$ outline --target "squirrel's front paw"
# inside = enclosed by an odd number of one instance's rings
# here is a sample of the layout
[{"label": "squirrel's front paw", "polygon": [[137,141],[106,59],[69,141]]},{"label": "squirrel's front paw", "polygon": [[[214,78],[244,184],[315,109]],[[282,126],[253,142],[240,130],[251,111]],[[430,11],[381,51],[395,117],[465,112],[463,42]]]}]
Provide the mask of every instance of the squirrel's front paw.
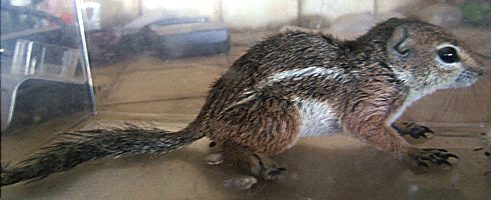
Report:
[{"label": "squirrel's front paw", "polygon": [[420,150],[420,154],[417,155],[413,157],[414,161],[415,161],[417,166],[428,168],[429,168],[429,163],[432,164],[436,166],[440,166],[444,164],[449,166],[453,165],[447,160],[450,158],[454,158],[458,159],[458,156],[452,153],[449,153],[447,150],[443,149],[426,148]]}]

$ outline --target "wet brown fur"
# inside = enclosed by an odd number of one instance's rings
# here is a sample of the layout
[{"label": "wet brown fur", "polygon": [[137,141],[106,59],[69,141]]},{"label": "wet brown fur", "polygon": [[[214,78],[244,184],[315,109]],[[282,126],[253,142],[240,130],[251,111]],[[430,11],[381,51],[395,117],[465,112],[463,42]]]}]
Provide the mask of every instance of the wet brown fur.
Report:
[{"label": "wet brown fur", "polygon": [[[372,29],[369,33],[354,41],[340,41],[328,35],[299,32],[289,32],[272,36],[252,48],[248,52],[235,62],[229,71],[215,83],[199,116],[190,126],[191,131],[206,135],[216,142],[236,144],[253,152],[269,154],[276,154],[289,147],[294,138],[298,136],[302,124],[297,114],[298,110],[292,99],[299,97],[306,99],[313,99],[330,104],[341,122],[344,130],[361,137],[385,150],[403,155],[407,154],[411,147],[389,125],[395,120],[393,114],[414,101],[409,96],[421,90],[424,95],[446,87],[446,76],[461,70],[469,70],[479,75],[481,66],[471,58],[470,50],[450,34],[438,27],[417,21],[393,19]],[[325,79],[321,77],[308,77],[298,81],[290,80],[283,80],[264,87],[255,86],[274,74],[289,70],[319,66],[328,69],[341,69],[345,77],[337,79]],[[442,43],[449,43],[460,47],[464,64],[463,68],[450,71],[441,70],[435,63],[435,48]],[[410,55],[405,58],[390,55],[389,44],[392,40],[408,39],[412,40]],[[395,29],[404,25],[408,32],[406,36],[393,36]],[[410,80],[399,78],[395,70],[412,75]],[[254,91],[258,96],[249,99],[245,92]],[[242,103],[234,104],[245,99]]]}]

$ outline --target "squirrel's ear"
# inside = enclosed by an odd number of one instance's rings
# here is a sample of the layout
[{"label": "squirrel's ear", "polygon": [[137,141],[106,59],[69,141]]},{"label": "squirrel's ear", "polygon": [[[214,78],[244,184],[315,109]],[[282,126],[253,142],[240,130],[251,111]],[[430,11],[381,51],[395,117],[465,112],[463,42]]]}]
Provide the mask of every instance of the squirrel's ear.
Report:
[{"label": "squirrel's ear", "polygon": [[391,52],[396,53],[403,56],[407,55],[410,49],[411,43],[412,45],[412,40],[408,33],[409,29],[410,28],[404,25],[400,26],[396,27],[390,39],[388,44]]}]

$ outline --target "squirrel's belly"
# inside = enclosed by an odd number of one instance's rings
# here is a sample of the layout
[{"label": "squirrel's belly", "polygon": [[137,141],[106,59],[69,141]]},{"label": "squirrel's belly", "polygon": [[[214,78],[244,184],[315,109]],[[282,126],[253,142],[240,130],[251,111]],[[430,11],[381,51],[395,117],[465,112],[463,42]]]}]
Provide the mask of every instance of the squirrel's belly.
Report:
[{"label": "squirrel's belly", "polygon": [[302,127],[300,135],[301,137],[316,136],[320,136],[330,134],[341,133],[343,130],[341,126],[340,121],[331,106],[325,103],[314,100],[308,100],[297,98],[296,100],[299,110],[302,122]]}]

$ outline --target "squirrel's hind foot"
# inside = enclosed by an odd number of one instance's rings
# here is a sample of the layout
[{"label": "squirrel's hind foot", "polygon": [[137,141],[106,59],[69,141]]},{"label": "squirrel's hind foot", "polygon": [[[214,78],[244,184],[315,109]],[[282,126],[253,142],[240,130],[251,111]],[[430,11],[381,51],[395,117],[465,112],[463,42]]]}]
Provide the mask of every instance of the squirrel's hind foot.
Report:
[{"label": "squirrel's hind foot", "polygon": [[281,177],[286,168],[278,166],[277,164],[266,155],[258,153],[255,153],[251,155],[250,160],[250,170],[253,174],[257,176],[261,176],[264,180],[273,180],[277,178]]}]

